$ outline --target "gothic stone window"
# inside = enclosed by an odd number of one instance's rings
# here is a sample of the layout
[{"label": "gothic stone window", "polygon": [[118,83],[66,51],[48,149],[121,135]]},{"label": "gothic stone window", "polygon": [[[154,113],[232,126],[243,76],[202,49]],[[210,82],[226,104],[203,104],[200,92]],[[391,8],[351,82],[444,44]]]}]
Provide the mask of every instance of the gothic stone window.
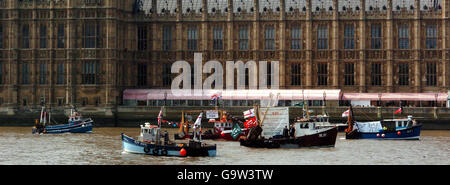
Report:
[{"label": "gothic stone window", "polygon": [[354,84],[354,63],[345,63],[344,66],[344,85],[347,86],[353,86]]},{"label": "gothic stone window", "polygon": [[328,67],[327,63],[318,63],[317,66],[317,74],[318,80],[317,84],[320,86],[324,86],[328,85]]},{"label": "gothic stone window", "polygon": [[99,97],[95,97],[94,100],[96,106],[99,106],[101,103],[101,98]]},{"label": "gothic stone window", "polygon": [[39,84],[47,84],[47,64],[45,63],[40,63],[39,66]]},{"label": "gothic stone window", "polygon": [[409,49],[409,28],[407,24],[400,24],[398,28],[398,48],[401,49]]},{"label": "gothic stone window", "polygon": [[265,50],[274,50],[275,48],[275,31],[274,26],[266,26],[265,29],[265,38],[264,36],[265,40]]},{"label": "gothic stone window", "polygon": [[88,98],[87,97],[83,97],[81,98],[82,106],[86,106],[88,103]]},{"label": "gothic stone window", "polygon": [[29,76],[30,74],[29,64],[25,62],[23,63],[22,64],[22,84],[29,84],[30,82]]},{"label": "gothic stone window", "polygon": [[3,65],[4,67],[3,62],[0,61],[0,84],[3,84],[5,82],[3,80],[4,76],[3,67],[4,69]]},{"label": "gothic stone window", "polygon": [[267,62],[267,78],[266,76],[267,82],[267,86],[271,86],[272,84],[272,64],[271,62]]},{"label": "gothic stone window", "polygon": [[408,86],[409,84],[409,64],[407,63],[399,63],[398,66],[398,76],[399,74],[398,82],[399,86]]},{"label": "gothic stone window", "polygon": [[57,79],[56,83],[60,85],[63,84],[64,84],[64,75],[65,77],[64,70],[64,63],[60,62],[62,63],[58,63],[57,66]]},{"label": "gothic stone window", "polygon": [[436,62],[427,62],[426,65],[426,86],[436,86],[437,84],[437,67]]},{"label": "gothic stone window", "polygon": [[352,24],[346,24],[344,27],[344,49],[354,49],[355,47],[355,42],[354,25]]},{"label": "gothic stone window", "polygon": [[140,26],[138,26],[138,49],[139,51],[143,51],[147,49],[147,27],[144,25]]},{"label": "gothic stone window", "polygon": [[146,86],[147,84],[147,64],[144,64],[142,63],[137,65],[137,85],[140,86]]},{"label": "gothic stone window", "polygon": [[372,63],[371,66],[371,85],[374,86],[380,86],[381,84],[382,71],[382,67],[381,63]]},{"label": "gothic stone window", "polygon": [[248,87],[249,85],[249,68],[245,68],[245,87]]},{"label": "gothic stone window", "polygon": [[100,29],[99,24],[93,23],[85,23],[83,26],[83,48],[95,48],[99,47],[99,38],[100,40],[99,33]]},{"label": "gothic stone window", "polygon": [[189,26],[188,29],[188,38],[187,36],[188,42],[188,50],[191,51],[197,51],[198,49],[198,30],[196,26]]},{"label": "gothic stone window", "polygon": [[294,50],[300,50],[301,48],[302,42],[301,37],[302,31],[300,26],[298,25],[293,25],[295,26],[291,27],[291,49]]},{"label": "gothic stone window", "polygon": [[24,24],[22,27],[22,40],[21,45],[22,43],[22,48],[26,49],[30,48],[30,33],[29,26],[28,24]]},{"label": "gothic stone window", "polygon": [[4,25],[0,24],[0,49],[4,48],[3,47],[3,39],[4,41],[3,37],[4,38],[3,34],[4,36],[3,31],[3,26]]},{"label": "gothic stone window", "polygon": [[172,27],[170,26],[163,26],[162,34],[163,38],[162,43],[162,49],[163,51],[167,51],[172,50]]},{"label": "gothic stone window", "polygon": [[62,23],[61,23],[57,25],[57,48],[65,48],[65,25]]},{"label": "gothic stone window", "polygon": [[82,84],[97,84],[98,82],[97,76],[99,72],[99,62],[97,61],[84,61],[82,65]]},{"label": "gothic stone window", "polygon": [[162,78],[163,82],[163,86],[170,86],[171,84],[172,79],[171,78],[171,64],[165,63],[163,65],[162,74],[163,80]]},{"label": "gothic stone window", "polygon": [[429,49],[436,49],[437,47],[437,25],[427,25],[426,28],[426,48]]},{"label": "gothic stone window", "polygon": [[249,49],[248,45],[249,39],[249,30],[248,26],[244,25],[241,25],[239,28],[238,32],[239,36],[239,50],[247,50]]},{"label": "gothic stone window", "polygon": [[376,23],[371,25],[371,49],[381,49],[382,45],[382,35],[381,31],[382,31],[381,25],[380,23]]},{"label": "gothic stone window", "polygon": [[318,40],[317,45],[318,49],[327,49],[328,47],[328,28],[326,24],[322,24],[318,26]]},{"label": "gothic stone window", "polygon": [[213,29],[213,50],[223,50],[224,47],[223,44],[224,41],[222,40],[224,39],[223,34],[223,27],[221,26],[215,26]]},{"label": "gothic stone window", "polygon": [[39,32],[40,36],[39,41],[40,39],[40,48],[47,48],[47,26],[45,24],[41,24],[40,27]]},{"label": "gothic stone window", "polygon": [[291,85],[293,86],[297,86],[301,85],[301,63],[291,63]]},{"label": "gothic stone window", "polygon": [[64,102],[64,98],[58,97],[57,100],[57,105],[59,106],[63,106]]}]

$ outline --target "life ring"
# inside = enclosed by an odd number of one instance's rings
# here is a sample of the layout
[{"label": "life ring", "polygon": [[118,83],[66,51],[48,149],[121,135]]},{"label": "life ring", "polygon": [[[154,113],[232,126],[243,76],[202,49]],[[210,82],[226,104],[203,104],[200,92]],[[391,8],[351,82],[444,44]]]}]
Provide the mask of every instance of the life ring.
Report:
[{"label": "life ring", "polygon": [[168,153],[167,149],[163,148],[161,150],[161,155],[164,156],[168,155]]},{"label": "life ring", "polygon": [[158,155],[158,149],[156,148],[154,148],[152,152],[154,156],[155,154],[155,156]]},{"label": "life ring", "polygon": [[151,152],[150,151],[150,147],[149,146],[145,146],[144,148],[144,152],[147,153]]}]

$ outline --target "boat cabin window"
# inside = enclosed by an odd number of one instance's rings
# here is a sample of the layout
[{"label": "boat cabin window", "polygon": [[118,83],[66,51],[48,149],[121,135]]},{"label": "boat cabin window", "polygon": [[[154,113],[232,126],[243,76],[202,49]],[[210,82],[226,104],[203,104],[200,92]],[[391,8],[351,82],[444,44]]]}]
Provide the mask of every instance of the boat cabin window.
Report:
[{"label": "boat cabin window", "polygon": [[404,126],[404,121],[397,121],[397,127],[404,127],[405,125]]},{"label": "boat cabin window", "polygon": [[309,127],[308,123],[301,123],[300,126],[300,128],[305,128],[303,129],[308,128],[309,128]]}]

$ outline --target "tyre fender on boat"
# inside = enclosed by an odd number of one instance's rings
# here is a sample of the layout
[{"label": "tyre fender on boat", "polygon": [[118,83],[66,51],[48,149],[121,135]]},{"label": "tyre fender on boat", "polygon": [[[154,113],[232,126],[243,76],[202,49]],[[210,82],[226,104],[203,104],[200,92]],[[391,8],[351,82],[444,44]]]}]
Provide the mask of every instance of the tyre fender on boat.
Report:
[{"label": "tyre fender on boat", "polygon": [[150,151],[150,147],[149,146],[145,146],[144,148],[144,152],[147,153],[151,152]]},{"label": "tyre fender on boat", "polygon": [[152,155],[156,155],[154,156],[158,155],[158,149],[156,148],[154,148],[152,153],[154,154]]},{"label": "tyre fender on boat", "polygon": [[161,155],[165,156],[169,153],[168,152],[166,148],[162,148],[161,151]]}]

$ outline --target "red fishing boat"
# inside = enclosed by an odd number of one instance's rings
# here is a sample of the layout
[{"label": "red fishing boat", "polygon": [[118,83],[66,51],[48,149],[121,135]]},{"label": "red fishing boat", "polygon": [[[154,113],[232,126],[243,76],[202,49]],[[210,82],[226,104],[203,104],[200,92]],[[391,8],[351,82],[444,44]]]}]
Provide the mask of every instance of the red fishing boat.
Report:
[{"label": "red fishing boat", "polygon": [[254,127],[250,128],[248,136],[241,136],[239,140],[242,146],[258,148],[289,148],[312,147],[334,147],[338,131],[336,126],[325,127],[316,125],[315,121],[306,120],[294,123],[285,127],[292,127],[296,129],[289,135],[289,131],[283,131],[283,135],[275,135],[275,136],[266,138],[261,136],[262,130],[263,132],[262,123],[264,121],[266,113],[262,119],[260,119],[259,106],[255,107],[256,113],[256,119],[258,124]]},{"label": "red fishing boat", "polygon": [[[229,114],[225,111],[221,110],[211,110],[206,112],[212,112],[213,116],[215,114],[217,115],[210,117],[208,123],[213,123],[213,129],[205,132],[198,131],[200,132],[196,134],[201,134],[202,139],[217,139],[234,140],[230,134],[232,129],[233,123],[232,119],[228,119]],[[205,112],[203,111],[197,111],[182,111],[182,118],[179,129],[179,132],[174,134],[174,139],[188,139],[188,138],[192,139],[194,134],[193,132],[189,132],[190,125],[193,122],[186,118],[189,114],[194,113]]]}]

